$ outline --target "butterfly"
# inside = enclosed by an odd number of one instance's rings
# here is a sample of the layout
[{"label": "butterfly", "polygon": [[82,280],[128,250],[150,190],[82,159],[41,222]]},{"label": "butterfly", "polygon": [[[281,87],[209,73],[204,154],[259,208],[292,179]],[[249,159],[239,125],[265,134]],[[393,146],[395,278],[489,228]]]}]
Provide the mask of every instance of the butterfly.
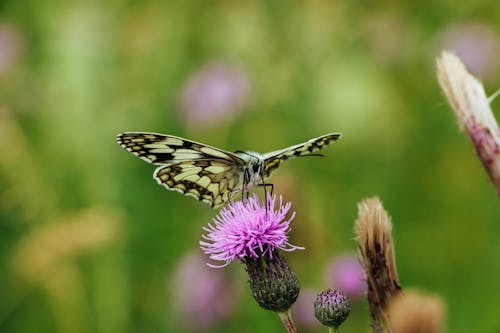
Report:
[{"label": "butterfly", "polygon": [[324,156],[313,152],[318,151],[341,137],[341,133],[330,133],[287,148],[263,154],[249,151],[240,151],[230,152],[176,136],[144,132],[125,132],[117,135],[117,141],[123,148],[147,162],[158,166],[154,172],[153,178],[160,184],[171,190],[175,190],[187,196],[191,196],[216,208],[220,207],[234,198],[238,194],[248,194],[248,189],[257,186],[270,186],[272,191],[272,185],[265,182],[284,160],[305,156]]}]

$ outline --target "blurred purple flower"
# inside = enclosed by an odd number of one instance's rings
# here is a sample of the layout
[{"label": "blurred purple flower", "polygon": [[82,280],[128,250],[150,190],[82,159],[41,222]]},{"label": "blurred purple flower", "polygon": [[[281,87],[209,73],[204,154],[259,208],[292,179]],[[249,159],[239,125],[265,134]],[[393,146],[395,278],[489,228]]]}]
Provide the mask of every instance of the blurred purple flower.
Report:
[{"label": "blurred purple flower", "polygon": [[320,322],[316,318],[314,313],[314,309],[313,305],[316,298],[317,293],[313,289],[309,288],[302,288],[297,300],[292,308],[293,317],[296,321],[297,325],[306,328],[312,328],[320,326]]},{"label": "blurred purple flower", "polygon": [[490,79],[497,74],[500,64],[500,59],[498,55],[500,52],[500,36],[492,29],[486,25],[478,23],[467,23],[465,24],[458,24],[450,26],[443,31],[439,37],[439,49],[447,49],[454,52],[461,58],[468,69],[473,73],[479,76],[483,79]]},{"label": "blurred purple flower", "polygon": [[181,100],[183,116],[188,125],[195,126],[203,126],[212,125],[229,119],[236,114],[242,111],[247,105],[249,101],[251,93],[251,86],[250,81],[245,71],[239,67],[221,62],[212,62],[203,67],[189,77],[183,89]]},{"label": "blurred purple flower", "polygon": [[289,219],[285,220],[287,213],[292,205],[288,202],[284,206],[281,195],[277,210],[275,210],[276,196],[267,195],[267,203],[260,202],[255,192],[251,197],[246,200],[232,203],[221,209],[218,216],[213,219],[213,223],[203,228],[208,234],[201,236],[208,241],[200,241],[201,249],[214,260],[225,262],[220,266],[209,265],[213,267],[224,267],[236,259],[241,259],[248,257],[256,259],[267,254],[271,259],[274,249],[280,249],[284,251],[291,251],[304,248],[291,245],[288,241],[288,228],[296,213],[292,213]]},{"label": "blurred purple flower", "polygon": [[10,67],[14,64],[19,57],[22,51],[22,38],[20,33],[12,26],[4,23],[0,23],[0,74],[8,71]]},{"label": "blurred purple flower", "polygon": [[366,293],[367,288],[365,274],[364,270],[358,259],[355,255],[348,254],[344,254],[333,259],[331,263],[328,265],[326,273],[328,285],[334,288],[342,291],[351,298],[355,298]]},{"label": "blurred purple flower", "polygon": [[176,308],[179,310],[186,325],[196,328],[204,328],[209,327],[228,318],[234,311],[239,295],[239,289],[236,283],[230,281],[223,271],[211,269],[205,265],[206,260],[202,255],[192,253],[185,256],[180,262],[174,275],[173,288]]}]

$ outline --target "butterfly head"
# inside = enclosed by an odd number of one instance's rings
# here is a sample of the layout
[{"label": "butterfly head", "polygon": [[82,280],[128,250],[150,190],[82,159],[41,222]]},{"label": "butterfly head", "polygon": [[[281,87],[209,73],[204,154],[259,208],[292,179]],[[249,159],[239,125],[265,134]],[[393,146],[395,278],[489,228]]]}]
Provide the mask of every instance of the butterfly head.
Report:
[{"label": "butterfly head", "polygon": [[251,166],[253,173],[259,174],[261,169],[262,169],[262,162],[258,161],[256,161],[252,163]]}]

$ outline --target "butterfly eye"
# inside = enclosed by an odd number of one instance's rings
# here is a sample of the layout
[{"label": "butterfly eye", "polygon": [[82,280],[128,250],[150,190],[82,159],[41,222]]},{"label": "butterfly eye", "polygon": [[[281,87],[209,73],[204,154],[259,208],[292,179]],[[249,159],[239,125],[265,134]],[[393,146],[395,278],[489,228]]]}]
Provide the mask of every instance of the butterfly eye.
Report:
[{"label": "butterfly eye", "polygon": [[254,172],[257,172],[259,169],[259,164],[255,163],[252,167]]}]

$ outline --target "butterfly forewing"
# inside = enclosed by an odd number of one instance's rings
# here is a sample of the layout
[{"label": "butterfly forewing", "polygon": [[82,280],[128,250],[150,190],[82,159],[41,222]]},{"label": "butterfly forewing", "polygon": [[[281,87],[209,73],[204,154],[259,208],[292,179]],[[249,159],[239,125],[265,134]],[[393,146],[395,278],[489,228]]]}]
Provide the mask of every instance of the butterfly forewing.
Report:
[{"label": "butterfly forewing", "polygon": [[154,164],[165,164],[178,163],[183,161],[187,161],[209,159],[217,159],[230,160],[234,163],[243,165],[245,162],[237,156],[232,153],[210,146],[175,136],[152,133],[136,132],[128,132],[117,135],[117,142],[124,148],[135,155],[148,162]]},{"label": "butterfly forewing", "polygon": [[326,146],[341,137],[341,133],[332,133],[330,134],[324,135],[296,145],[280,150],[268,153],[264,155],[264,176],[267,178],[277,169],[282,161],[287,159],[310,155]]}]

